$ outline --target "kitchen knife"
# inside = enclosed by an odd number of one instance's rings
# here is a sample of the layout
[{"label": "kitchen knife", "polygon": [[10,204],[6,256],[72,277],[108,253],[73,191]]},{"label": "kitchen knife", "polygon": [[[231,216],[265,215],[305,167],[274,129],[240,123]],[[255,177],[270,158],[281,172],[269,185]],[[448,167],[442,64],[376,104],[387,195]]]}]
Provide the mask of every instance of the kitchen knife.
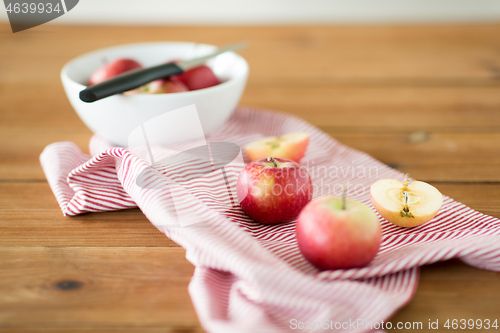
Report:
[{"label": "kitchen knife", "polygon": [[79,96],[82,101],[89,103],[117,94],[125,92],[139,87],[152,81],[169,77],[173,75],[178,75],[183,73],[187,70],[204,64],[207,60],[226,52],[239,50],[246,46],[246,43],[240,42],[220,48],[214,53],[194,59],[182,61],[177,63],[171,62],[151,67],[129,71],[97,84],[88,87],[81,91]]}]

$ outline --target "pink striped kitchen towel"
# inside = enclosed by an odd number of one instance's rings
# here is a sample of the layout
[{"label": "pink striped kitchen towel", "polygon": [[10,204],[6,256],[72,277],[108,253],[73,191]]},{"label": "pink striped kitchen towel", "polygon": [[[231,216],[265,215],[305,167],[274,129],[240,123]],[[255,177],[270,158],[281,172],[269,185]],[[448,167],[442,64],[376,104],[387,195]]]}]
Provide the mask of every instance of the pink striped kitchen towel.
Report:
[{"label": "pink striped kitchen towel", "polygon": [[[494,217],[483,215],[446,196],[441,210],[433,220],[419,227],[408,229],[396,227],[379,216],[383,231],[383,240],[378,255],[368,267],[320,272],[308,263],[299,252],[294,235],[294,222],[268,227],[250,220],[233,200],[234,188],[238,174],[244,165],[237,162],[198,178],[188,180],[176,195],[175,207],[178,213],[188,212],[198,217],[200,222],[182,227],[172,222],[176,218],[172,213],[172,189],[139,187],[136,182],[138,175],[152,169],[146,162],[122,148],[113,147],[97,137],[91,139],[90,150],[93,157],[83,154],[75,144],[68,142],[53,143],[46,148],[40,157],[43,170],[65,216],[72,216],[88,212],[98,212],[138,207],[156,227],[185,249],[187,258],[196,268],[188,290],[202,325],[208,332],[279,332],[296,331],[321,332],[326,331],[363,332],[388,328],[386,321],[412,298],[418,282],[418,266],[456,257],[477,268],[500,271],[500,221]],[[315,197],[338,193],[341,184],[347,184],[349,197],[371,206],[369,188],[377,179],[396,178],[403,180],[404,175],[379,162],[366,154],[344,146],[305,121],[286,114],[243,107],[237,109],[226,124],[207,140],[211,142],[231,142],[241,146],[260,137],[299,131],[310,132],[311,138],[306,155],[301,162],[311,174],[314,184]],[[159,171],[174,178],[196,172],[197,164],[168,167]]]}]

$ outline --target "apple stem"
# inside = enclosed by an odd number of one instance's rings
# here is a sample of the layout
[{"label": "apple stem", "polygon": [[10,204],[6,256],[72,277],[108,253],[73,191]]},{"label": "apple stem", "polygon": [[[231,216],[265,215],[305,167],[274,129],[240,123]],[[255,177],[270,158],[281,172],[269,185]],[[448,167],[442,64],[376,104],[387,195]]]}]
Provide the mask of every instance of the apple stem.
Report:
[{"label": "apple stem", "polygon": [[414,218],[413,214],[409,211],[408,200],[409,200],[408,187],[410,180],[409,178],[410,176],[409,173],[405,174],[405,179],[403,183],[403,189],[402,187],[404,199],[405,200],[405,204],[403,209],[400,213],[401,216],[403,217],[407,216],[408,217]]},{"label": "apple stem", "polygon": [[275,168],[278,167],[277,162],[273,157],[268,157],[267,161],[268,160],[270,162],[272,162]]},{"label": "apple stem", "polygon": [[342,190],[342,210],[345,210],[346,208],[346,198],[347,186],[345,185],[343,185]]},{"label": "apple stem", "polygon": [[402,211],[401,210],[401,215],[402,217],[406,216],[408,217],[415,218],[409,210],[408,203],[409,198],[408,196],[408,192],[405,190],[404,189],[403,193],[405,201],[405,205]]},{"label": "apple stem", "polygon": [[409,180],[410,176],[409,173],[406,173],[405,175],[405,179],[403,184],[403,188],[406,189],[410,182],[410,178]]}]

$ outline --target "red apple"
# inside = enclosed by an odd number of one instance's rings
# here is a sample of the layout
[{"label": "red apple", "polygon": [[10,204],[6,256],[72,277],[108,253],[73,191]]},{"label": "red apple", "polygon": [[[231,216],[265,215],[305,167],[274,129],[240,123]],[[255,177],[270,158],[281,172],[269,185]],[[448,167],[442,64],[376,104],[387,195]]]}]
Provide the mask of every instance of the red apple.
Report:
[{"label": "red apple", "polygon": [[188,87],[185,84],[178,80],[174,79],[169,79],[171,80],[165,80],[163,87],[164,93],[172,93],[189,91]]},{"label": "red apple", "polygon": [[306,132],[293,132],[295,133],[290,133],[280,136],[276,136],[266,137],[252,142],[244,146],[244,149],[251,162],[252,161],[268,156],[273,156],[292,160],[298,163],[305,154],[309,141],[309,134]]},{"label": "red apple", "polygon": [[202,65],[188,70],[182,74],[172,77],[182,82],[191,90],[196,90],[211,87],[219,84],[220,82],[211,69],[207,65]]},{"label": "red apple", "polygon": [[345,198],[345,204],[341,197],[326,196],[313,201],[306,206],[299,215],[296,226],[296,237],[300,250],[307,260],[320,270],[343,269],[365,266],[372,261],[378,251],[381,241],[381,229],[379,221],[373,210],[365,204]]},{"label": "red apple", "polygon": [[89,79],[89,85],[94,85],[131,70],[139,68],[143,68],[141,64],[134,60],[126,58],[122,58],[108,63],[95,71],[91,75]]},{"label": "red apple", "polygon": [[295,162],[287,159],[268,157],[247,164],[240,174],[237,183],[237,193],[238,199],[243,210],[247,215],[256,221],[265,224],[274,224],[288,222],[295,220],[304,206],[312,199],[313,191],[313,187],[311,179],[306,169]]}]

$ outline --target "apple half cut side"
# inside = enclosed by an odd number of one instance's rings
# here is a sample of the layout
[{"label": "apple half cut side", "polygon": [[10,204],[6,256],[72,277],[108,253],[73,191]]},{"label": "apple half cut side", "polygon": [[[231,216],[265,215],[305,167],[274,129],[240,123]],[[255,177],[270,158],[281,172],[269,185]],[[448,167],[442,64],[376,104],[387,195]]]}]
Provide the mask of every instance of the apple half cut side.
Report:
[{"label": "apple half cut side", "polygon": [[371,187],[370,191],[372,203],[381,216],[390,222],[401,227],[413,227],[421,225],[433,219],[441,207],[443,202],[442,194],[433,186],[424,182],[418,181],[409,182],[408,174],[404,182],[394,179],[385,179],[375,182]]},{"label": "apple half cut side", "polygon": [[280,136],[276,136],[266,137],[252,142],[243,147],[251,162],[253,161],[270,156],[292,160],[299,163],[305,154],[309,141],[309,134],[306,132],[294,132],[296,133],[291,133]]}]

